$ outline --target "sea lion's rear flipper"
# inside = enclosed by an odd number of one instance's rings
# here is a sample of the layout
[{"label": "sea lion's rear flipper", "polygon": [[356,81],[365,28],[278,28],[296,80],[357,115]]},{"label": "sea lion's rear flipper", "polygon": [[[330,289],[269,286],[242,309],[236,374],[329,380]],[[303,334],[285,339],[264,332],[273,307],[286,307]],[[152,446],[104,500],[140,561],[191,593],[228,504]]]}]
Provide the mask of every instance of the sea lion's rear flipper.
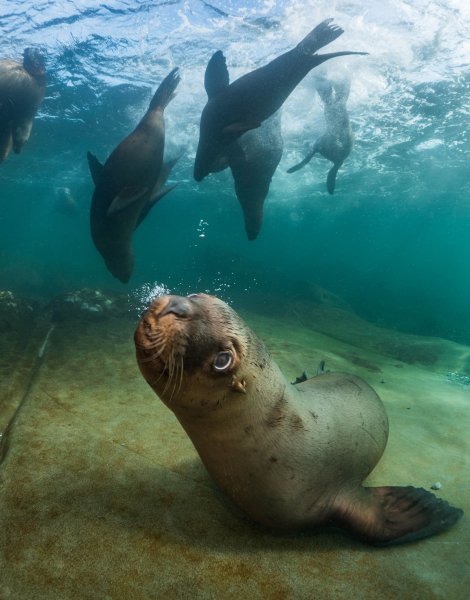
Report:
[{"label": "sea lion's rear flipper", "polygon": [[225,56],[223,54],[220,50],[213,54],[207,65],[205,73],[204,82],[205,89],[209,99],[213,98],[229,85],[229,74],[227,69]]},{"label": "sea lion's rear flipper", "polygon": [[376,545],[382,546],[412,542],[428,537],[446,530],[454,525],[463,516],[463,511],[450,505],[424,489],[408,486],[406,487],[391,487],[361,488],[350,496],[338,495],[335,500],[334,516],[331,521],[334,525],[338,525],[367,542]]},{"label": "sea lion's rear flipper", "polygon": [[315,145],[314,147],[301,162],[287,170],[287,173],[292,173],[297,171],[304,167],[312,158],[317,152],[317,149]]},{"label": "sea lion's rear flipper", "polygon": [[163,110],[175,96],[175,91],[180,81],[179,69],[175,68],[164,79],[156,91],[149,105],[149,110],[154,110],[158,108]]},{"label": "sea lion's rear flipper", "polygon": [[305,54],[313,54],[326,45],[338,38],[345,31],[340,27],[332,23],[333,18],[328,18],[315,27],[297,46],[298,50]]},{"label": "sea lion's rear flipper", "polygon": [[104,167],[94,155],[87,151],[87,158],[91,175],[95,186],[102,180],[104,169]]},{"label": "sea lion's rear flipper", "polygon": [[6,124],[0,123],[0,163],[4,161],[7,158],[11,151],[13,143],[11,128],[11,123],[7,122]]},{"label": "sea lion's rear flipper", "polygon": [[332,195],[334,193],[337,173],[342,163],[337,163],[333,165],[333,166],[330,170],[327,177],[327,189],[328,193]]},{"label": "sea lion's rear flipper", "polygon": [[142,198],[142,196],[148,192],[148,188],[144,187],[136,186],[124,187],[116,196],[115,196],[110,205],[107,212],[109,216],[117,213],[127,208]]},{"label": "sea lion's rear flipper", "polygon": [[328,18],[315,27],[295,48],[303,54],[312,56],[314,60],[315,65],[319,64],[333,57],[355,54],[369,54],[362,52],[354,52],[346,51],[323,55],[316,55],[316,52],[339,37],[344,31],[342,28],[332,23],[333,19]]}]

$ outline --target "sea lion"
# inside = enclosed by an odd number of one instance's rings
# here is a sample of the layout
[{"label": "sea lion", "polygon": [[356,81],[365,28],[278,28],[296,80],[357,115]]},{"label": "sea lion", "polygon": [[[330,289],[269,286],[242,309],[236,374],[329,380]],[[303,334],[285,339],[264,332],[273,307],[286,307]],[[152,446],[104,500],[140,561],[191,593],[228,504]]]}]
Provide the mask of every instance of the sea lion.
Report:
[{"label": "sea lion", "polygon": [[[258,235],[262,224],[264,202],[267,196],[272,178],[282,156],[283,146],[281,127],[280,110],[262,123],[259,128],[248,131],[227,147],[225,158],[217,163],[216,170],[221,170],[227,166],[230,167],[234,181],[236,194],[243,212],[246,232],[249,240],[254,240]],[[213,60],[219,63],[214,68],[219,70],[219,77],[224,68],[223,78],[227,86],[229,82],[229,75],[224,56],[216,53],[209,62],[206,73],[211,73]],[[205,86],[209,99],[211,95],[211,79],[206,77]]]},{"label": "sea lion", "polygon": [[176,67],[161,83],[151,101],[148,110],[133,132],[124,139],[113,151],[103,166],[89,151],[87,156],[92,177],[96,187],[92,199],[90,218],[91,233],[94,244],[102,256],[109,271],[123,283],[127,283],[132,273],[134,261],[131,242],[133,232],[142,221],[155,203],[171,190],[174,186],[166,188],[163,185],[174,161],[162,168],[165,138],[164,110],[173,97],[180,78]]},{"label": "sea lion", "polygon": [[288,173],[292,173],[304,167],[317,152],[332,162],[333,166],[330,170],[327,177],[327,189],[330,194],[334,193],[337,172],[350,153],[354,142],[354,137],[350,124],[346,104],[351,86],[349,80],[334,82],[326,80],[320,80],[316,87],[324,106],[324,113],[326,124],[326,131],[315,143],[312,149],[300,163],[287,170]]},{"label": "sea lion", "polygon": [[375,466],[384,451],[388,434],[387,416],[379,397],[365,381],[354,375],[328,372],[294,385],[288,383],[262,343],[233,310],[219,299],[203,294],[194,294],[187,297],[161,296],[154,301],[137,326],[135,338],[138,365],[145,379],[165,404],[173,411],[193,443],[209,473],[221,489],[256,522],[271,528],[290,530],[328,526],[338,527],[367,542],[380,545],[396,544],[420,539],[450,528],[464,513],[424,490],[411,487],[362,487],[362,482]]},{"label": "sea lion", "polygon": [[250,241],[256,239],[262,226],[264,202],[267,196],[272,178],[282,156],[283,148],[283,141],[281,131],[281,125],[280,112],[278,111],[254,130],[248,131],[227,148],[228,162],[233,176],[236,194],[243,211],[246,233]]},{"label": "sea lion", "polygon": [[343,33],[343,29],[331,23],[333,19],[327,19],[314,28],[295,48],[283,54],[264,66],[246,74],[230,84],[224,56],[221,51],[217,51],[210,60],[205,75],[205,85],[209,98],[202,112],[200,124],[200,134],[194,166],[194,179],[200,181],[211,172],[215,172],[227,166],[227,147],[247,131],[256,128],[279,109],[290,94],[311,69],[334,57],[368,53],[345,51],[322,55],[314,54],[321,48],[334,40]]},{"label": "sea lion", "polygon": [[33,120],[44,97],[46,84],[45,58],[36,48],[25,48],[23,55],[23,64],[10,60],[0,60],[0,163],[4,161],[10,153],[12,148],[14,152],[18,154],[29,139],[33,124]]}]

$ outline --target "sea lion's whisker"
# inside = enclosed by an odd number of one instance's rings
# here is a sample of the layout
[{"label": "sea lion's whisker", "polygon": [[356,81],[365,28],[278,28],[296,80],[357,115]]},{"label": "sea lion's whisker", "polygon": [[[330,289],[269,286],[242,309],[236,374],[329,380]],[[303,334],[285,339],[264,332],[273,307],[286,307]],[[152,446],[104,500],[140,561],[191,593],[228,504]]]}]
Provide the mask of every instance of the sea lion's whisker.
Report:
[{"label": "sea lion's whisker", "polygon": [[156,359],[159,358],[164,351],[165,350],[165,346],[158,351],[157,352],[152,354],[152,355],[141,359],[141,362],[145,363],[148,362],[152,362]]},{"label": "sea lion's whisker", "polygon": [[178,386],[176,393],[179,393],[180,390],[182,385],[184,372],[184,358],[182,354],[180,356],[180,367],[181,365],[179,381]]},{"label": "sea lion's whisker", "polygon": [[165,343],[165,340],[159,339],[155,339],[151,341],[150,344],[146,344],[142,347],[147,348],[155,348],[156,346],[160,346]]},{"label": "sea lion's whisker", "polygon": [[179,361],[175,361],[175,370],[174,383],[172,392],[170,396],[169,403],[171,403],[177,387],[178,386],[178,382],[180,379],[180,372],[179,374],[181,362]]},{"label": "sea lion's whisker", "polygon": [[174,369],[174,358],[172,352],[168,357],[168,379],[165,385],[164,389],[162,393],[162,396],[164,396],[170,387]]},{"label": "sea lion's whisker", "polygon": [[147,338],[153,341],[162,341],[165,337],[165,336],[162,331],[158,330],[159,331],[151,331],[147,333]]},{"label": "sea lion's whisker", "polygon": [[159,342],[155,342],[151,344],[145,346],[145,349],[164,349],[165,345],[166,345],[164,341]]}]

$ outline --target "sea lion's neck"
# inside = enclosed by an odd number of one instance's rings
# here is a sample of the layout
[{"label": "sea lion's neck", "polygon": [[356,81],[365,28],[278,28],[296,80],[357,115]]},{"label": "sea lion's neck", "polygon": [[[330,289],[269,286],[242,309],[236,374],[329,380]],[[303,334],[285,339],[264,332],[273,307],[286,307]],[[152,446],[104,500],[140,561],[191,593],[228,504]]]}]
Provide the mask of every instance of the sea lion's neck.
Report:
[{"label": "sea lion's neck", "polygon": [[178,406],[168,404],[197,446],[195,440],[200,437],[205,440],[217,438],[227,443],[232,439],[237,439],[262,423],[270,423],[274,419],[283,417],[283,407],[287,404],[288,396],[291,392],[291,387],[284,377],[274,361],[269,360],[264,367],[253,373],[246,372],[236,375],[246,383],[246,394],[231,390],[215,401],[206,404],[205,398],[199,399],[190,405],[186,404]]}]

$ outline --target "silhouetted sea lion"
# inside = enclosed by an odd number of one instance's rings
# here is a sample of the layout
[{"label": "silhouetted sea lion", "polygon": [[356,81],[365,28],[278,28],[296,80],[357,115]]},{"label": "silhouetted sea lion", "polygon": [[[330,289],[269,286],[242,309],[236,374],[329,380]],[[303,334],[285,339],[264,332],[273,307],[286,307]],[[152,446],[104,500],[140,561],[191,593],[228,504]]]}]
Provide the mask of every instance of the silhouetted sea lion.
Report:
[{"label": "silhouetted sea lion", "polygon": [[[264,121],[258,129],[248,131],[227,147],[225,159],[219,161],[217,170],[221,170],[227,166],[230,167],[234,180],[236,193],[244,214],[245,228],[249,240],[255,240],[261,228],[263,217],[263,207],[273,175],[282,157],[283,141],[281,132],[280,111],[276,113]],[[215,53],[209,62],[206,73],[212,73],[212,60],[217,63],[215,67],[221,76],[224,69],[223,79],[229,86],[229,75],[224,57]],[[205,86],[209,99],[211,94],[211,81],[206,77]]]},{"label": "silhouetted sea lion", "polygon": [[187,297],[163,296],[155,300],[138,325],[135,335],[137,358],[143,376],[165,404],[173,411],[190,438],[210,474],[222,490],[255,521],[269,527],[290,530],[323,526],[339,527],[372,544],[387,545],[414,541],[449,529],[464,513],[425,490],[412,487],[363,487],[362,483],[381,457],[387,441],[388,423],[384,407],[373,389],[359,377],[342,373],[325,373],[292,386],[288,383],[262,343],[231,308],[219,299],[203,294],[194,294]]},{"label": "silhouetted sea lion", "polygon": [[34,118],[40,104],[44,98],[46,82],[45,63],[45,58],[36,48],[25,48],[23,55],[23,64],[10,60],[0,60],[0,162],[4,162],[13,147],[14,153],[20,153],[30,136]]},{"label": "silhouetted sea lion", "polygon": [[227,149],[228,161],[234,180],[237,197],[243,210],[246,232],[249,240],[253,240],[258,236],[263,220],[263,206],[268,193],[272,177],[282,157],[283,143],[281,131],[280,112],[278,111],[258,128],[244,134]]},{"label": "silhouetted sea lion", "polygon": [[326,124],[326,131],[315,143],[312,149],[300,163],[288,169],[288,173],[294,172],[304,167],[317,152],[332,162],[333,166],[330,170],[327,177],[327,189],[330,194],[334,193],[337,172],[351,151],[354,142],[354,138],[350,124],[346,104],[349,95],[350,83],[347,79],[336,83],[321,79],[316,88],[324,105],[324,113]]},{"label": "silhouetted sea lion", "polygon": [[156,92],[144,116],[133,132],[118,145],[103,166],[91,153],[87,154],[90,169],[95,186],[90,215],[91,234],[96,247],[103,257],[109,271],[123,283],[128,282],[133,270],[132,235],[136,227],[140,224],[154,204],[174,187],[164,188],[164,183],[175,160],[162,168],[165,138],[164,110],[175,94],[175,90],[180,80],[178,69],[174,69],[162,82]]},{"label": "silhouetted sea lion", "polygon": [[208,64],[205,76],[205,86],[210,98],[202,112],[200,126],[200,134],[194,168],[194,179],[200,182],[208,173],[218,171],[227,166],[227,147],[248,130],[259,127],[261,123],[278,110],[290,94],[311,69],[331,58],[348,55],[367,53],[345,51],[322,55],[314,54],[321,48],[334,40],[344,32],[341,28],[331,23],[332,19],[327,19],[318,25],[293,49],[278,57],[266,65],[243,76],[230,84],[223,54],[220,50],[214,54]]}]

